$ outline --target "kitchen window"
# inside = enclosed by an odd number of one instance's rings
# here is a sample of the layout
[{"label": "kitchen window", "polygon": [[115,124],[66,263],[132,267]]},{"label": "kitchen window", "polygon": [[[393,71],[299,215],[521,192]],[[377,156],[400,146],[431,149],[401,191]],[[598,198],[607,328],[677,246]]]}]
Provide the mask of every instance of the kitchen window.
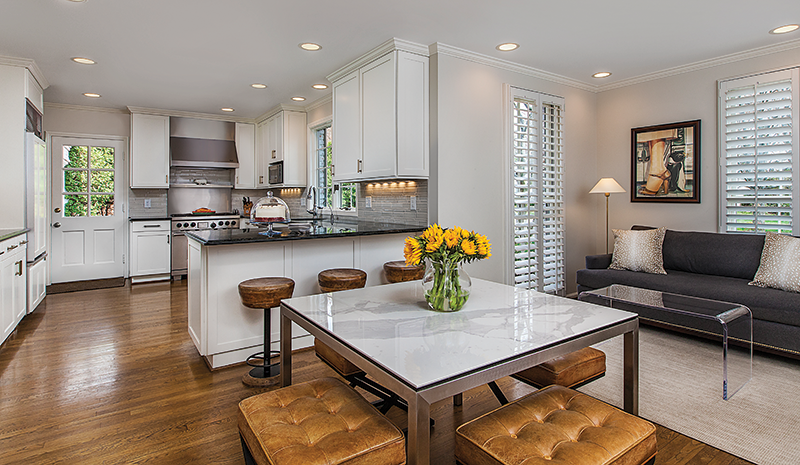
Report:
[{"label": "kitchen window", "polygon": [[719,81],[719,118],[720,216],[719,232],[758,233],[771,232],[798,235],[800,228],[797,220],[800,206],[798,158],[794,153],[799,148],[798,125],[800,106],[798,102],[800,81],[798,67]]},{"label": "kitchen window", "polygon": [[327,209],[331,209],[355,214],[357,203],[357,183],[344,183],[334,184],[333,179],[332,154],[333,150],[332,127],[329,123],[314,130],[315,160],[315,183],[317,190],[317,206]]}]

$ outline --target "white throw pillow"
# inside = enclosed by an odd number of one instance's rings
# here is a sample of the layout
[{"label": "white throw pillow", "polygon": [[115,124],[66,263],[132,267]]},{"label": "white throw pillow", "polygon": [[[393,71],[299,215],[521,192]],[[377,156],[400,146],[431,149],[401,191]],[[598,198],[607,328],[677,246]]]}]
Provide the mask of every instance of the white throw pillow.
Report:
[{"label": "white throw pillow", "polygon": [[655,274],[667,274],[663,267],[663,261],[662,246],[666,231],[665,227],[649,230],[622,230],[612,229],[615,239],[612,263],[608,269],[625,270]]},{"label": "white throw pillow", "polygon": [[785,235],[767,232],[759,266],[753,281],[748,284],[756,286],[774,288],[794,292],[800,292],[800,239]]}]

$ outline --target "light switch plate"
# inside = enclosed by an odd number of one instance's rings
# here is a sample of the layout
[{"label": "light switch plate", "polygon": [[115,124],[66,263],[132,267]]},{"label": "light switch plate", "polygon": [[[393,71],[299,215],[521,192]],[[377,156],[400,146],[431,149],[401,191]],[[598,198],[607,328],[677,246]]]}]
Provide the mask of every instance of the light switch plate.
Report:
[{"label": "light switch plate", "polygon": [[365,199],[365,204],[366,208],[372,208],[372,197],[370,196],[366,196]]},{"label": "light switch plate", "polygon": [[144,201],[144,208],[151,208],[151,199],[149,198],[145,198]]},{"label": "light switch plate", "polygon": [[415,211],[417,210],[417,197],[415,196],[410,196],[410,210]]}]

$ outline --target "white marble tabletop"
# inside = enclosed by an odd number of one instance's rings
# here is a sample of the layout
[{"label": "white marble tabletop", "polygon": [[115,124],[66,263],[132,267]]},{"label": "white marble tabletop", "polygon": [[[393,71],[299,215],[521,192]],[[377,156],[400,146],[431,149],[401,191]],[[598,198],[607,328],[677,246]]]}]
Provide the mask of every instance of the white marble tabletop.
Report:
[{"label": "white marble tabletop", "polygon": [[417,389],[423,388],[437,382],[563,341],[604,327],[635,318],[635,314],[589,303],[516,288],[479,279],[473,279],[472,293],[466,305],[459,312],[441,313],[428,309],[420,281],[392,284],[289,299],[282,302],[302,316]]}]

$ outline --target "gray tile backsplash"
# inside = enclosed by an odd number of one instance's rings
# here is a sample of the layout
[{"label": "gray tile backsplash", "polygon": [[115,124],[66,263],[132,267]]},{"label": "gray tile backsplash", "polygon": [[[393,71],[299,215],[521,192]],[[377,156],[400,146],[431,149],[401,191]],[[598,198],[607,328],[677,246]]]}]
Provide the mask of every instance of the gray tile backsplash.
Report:
[{"label": "gray tile backsplash", "polygon": [[[365,182],[359,183],[358,215],[360,219],[372,221],[382,221],[423,226],[428,224],[428,180],[414,180],[412,181],[387,181]],[[416,210],[411,209],[411,196],[416,196]],[[367,197],[371,197],[371,207],[367,208],[366,203]]]},{"label": "gray tile backsplash", "polygon": [[[167,189],[129,189],[128,217],[135,218],[162,217],[166,217],[167,213]],[[150,207],[146,209],[145,204],[145,199],[150,199]]]}]

